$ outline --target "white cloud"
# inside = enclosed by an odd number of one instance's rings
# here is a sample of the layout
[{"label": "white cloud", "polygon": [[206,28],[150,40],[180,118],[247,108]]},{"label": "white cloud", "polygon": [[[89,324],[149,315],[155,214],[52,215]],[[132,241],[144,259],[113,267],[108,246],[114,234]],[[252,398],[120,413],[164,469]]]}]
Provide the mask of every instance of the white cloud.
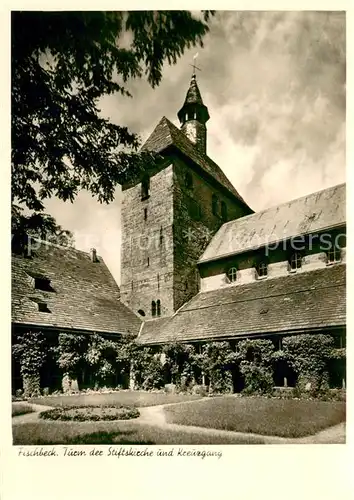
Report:
[{"label": "white cloud", "polygon": [[[116,123],[126,125],[146,139],[160,119],[164,115],[177,124],[176,113],[182,104],[188,87],[194,53],[199,52],[198,65],[202,70],[198,77],[202,97],[209,110],[211,118],[208,124],[208,153],[221,167],[252,208],[258,210],[345,181],[345,14],[320,12],[218,12],[203,48],[191,48],[180,59],[176,66],[165,66],[163,82],[154,90],[143,80],[130,81],[128,87],[133,95],[133,100],[118,95],[106,96],[100,103],[103,116],[108,117]],[[120,265],[120,194],[110,206],[99,205],[88,193],[81,193],[74,205],[51,200],[47,204],[48,210],[62,226],[75,232],[82,249],[88,250],[93,239],[84,235],[95,235],[99,252],[105,259],[118,282]]]}]

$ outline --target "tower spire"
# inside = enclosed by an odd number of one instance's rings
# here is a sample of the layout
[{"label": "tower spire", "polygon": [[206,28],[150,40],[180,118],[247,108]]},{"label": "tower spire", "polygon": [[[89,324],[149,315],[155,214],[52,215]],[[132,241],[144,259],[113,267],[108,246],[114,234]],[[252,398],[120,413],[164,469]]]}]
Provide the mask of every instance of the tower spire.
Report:
[{"label": "tower spire", "polygon": [[193,72],[190,83],[183,106],[178,112],[178,117],[181,124],[181,129],[189,139],[197,148],[202,153],[206,154],[206,145],[207,141],[206,132],[206,122],[210,119],[208,108],[204,105],[199,88],[197,84],[195,69],[200,69],[195,66],[195,59],[198,54],[194,57]]}]

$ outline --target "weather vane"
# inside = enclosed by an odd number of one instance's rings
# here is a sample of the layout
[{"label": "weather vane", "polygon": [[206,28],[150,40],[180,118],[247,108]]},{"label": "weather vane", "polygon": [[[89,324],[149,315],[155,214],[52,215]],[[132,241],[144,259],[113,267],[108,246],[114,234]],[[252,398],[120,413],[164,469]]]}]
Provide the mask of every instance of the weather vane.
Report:
[{"label": "weather vane", "polygon": [[193,57],[193,64],[191,64],[189,65],[193,67],[193,70],[192,77],[195,77],[196,76],[195,71],[197,68],[200,72],[202,70],[196,66],[196,60],[199,54],[200,53],[196,53]]}]

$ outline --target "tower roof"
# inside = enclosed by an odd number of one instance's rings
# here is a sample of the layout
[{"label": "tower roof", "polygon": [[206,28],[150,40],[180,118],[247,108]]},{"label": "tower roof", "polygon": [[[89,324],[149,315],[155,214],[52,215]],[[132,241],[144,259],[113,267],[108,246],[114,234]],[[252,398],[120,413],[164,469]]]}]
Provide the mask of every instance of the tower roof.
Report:
[{"label": "tower roof", "polygon": [[197,75],[193,74],[191,80],[189,88],[187,92],[185,100],[183,105],[177,114],[180,121],[183,122],[183,115],[185,111],[192,107],[196,107],[201,110],[200,117],[202,118],[204,123],[210,118],[208,108],[204,105],[198,85],[197,86],[196,76]]},{"label": "tower roof", "polygon": [[197,150],[194,144],[187,138],[185,134],[176,127],[165,117],[163,117],[142,147],[142,150],[151,151],[158,153],[162,153],[170,147],[177,148],[181,153],[185,155],[222,186],[227,189],[229,193],[235,197],[249,208],[246,203],[231,183],[218,165],[206,155]]},{"label": "tower roof", "polygon": [[196,78],[197,77],[193,74],[188,91],[187,92],[186,98],[184,104],[184,106],[188,104],[199,104],[203,105],[203,101],[197,83]]}]

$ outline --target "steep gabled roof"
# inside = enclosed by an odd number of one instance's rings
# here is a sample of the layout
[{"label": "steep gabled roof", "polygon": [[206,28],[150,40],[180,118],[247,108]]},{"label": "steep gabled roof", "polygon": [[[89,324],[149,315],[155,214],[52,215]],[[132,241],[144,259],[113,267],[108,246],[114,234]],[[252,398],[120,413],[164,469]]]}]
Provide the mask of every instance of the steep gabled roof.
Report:
[{"label": "steep gabled roof", "polygon": [[169,147],[174,146],[181,152],[195,163],[210,176],[214,178],[217,182],[225,188],[235,197],[245,205],[247,205],[243,199],[228,179],[219,166],[206,155],[200,152],[191,141],[187,138],[185,134],[174,125],[164,116],[158,124],[143,146],[141,150],[152,151],[161,153]]},{"label": "steep gabled roof", "polygon": [[311,233],[315,233],[328,228],[344,225],[346,221],[346,184],[340,184],[256,213],[225,223],[217,232],[203,254],[199,261],[201,263],[224,257],[229,255],[238,254],[277,241]]},{"label": "steep gabled roof", "polygon": [[188,302],[171,318],[146,321],[138,338],[142,344],[153,344],[180,341],[184,342],[228,338],[240,338],[255,335],[295,333],[323,328],[342,327],[346,324],[346,312],[345,265],[341,264],[336,266],[262,281],[246,285],[238,285],[198,294]]},{"label": "steep gabled roof", "polygon": [[[100,256],[97,263],[92,262],[89,254],[72,248],[66,248],[42,242],[40,245],[36,244],[30,258],[13,255],[12,260],[12,323],[64,328],[110,333],[137,334],[141,324],[140,319],[131,312],[120,300],[120,292],[117,285],[105,264]],[[50,280],[51,291],[40,290],[35,288],[33,279],[37,277]],[[39,312],[37,303],[45,303],[50,312]]]}]

